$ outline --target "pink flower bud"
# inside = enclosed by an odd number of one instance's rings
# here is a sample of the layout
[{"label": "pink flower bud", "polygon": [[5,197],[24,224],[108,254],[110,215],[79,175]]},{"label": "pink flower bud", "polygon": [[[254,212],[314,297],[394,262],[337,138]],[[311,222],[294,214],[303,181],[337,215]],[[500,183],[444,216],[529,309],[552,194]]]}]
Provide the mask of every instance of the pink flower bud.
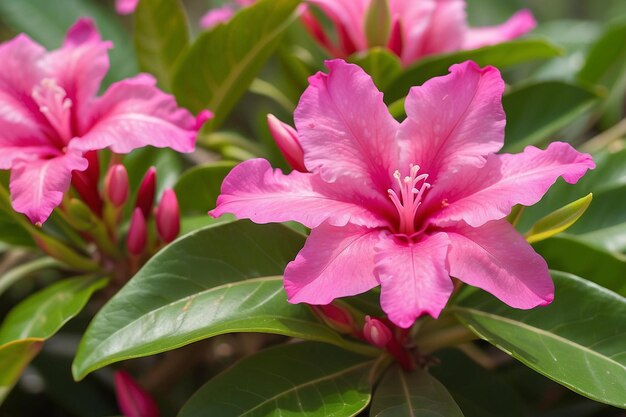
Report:
[{"label": "pink flower bud", "polygon": [[133,212],[127,237],[127,247],[130,253],[134,255],[140,255],[145,249],[147,241],[147,235],[146,220],[141,209],[138,206]]},{"label": "pink flower bud", "polygon": [[308,172],[304,164],[304,156],[303,151],[298,139],[296,130],[292,127],[282,122],[271,114],[268,114],[267,119],[269,130],[281,152],[289,164],[292,168],[301,172]]},{"label": "pink flower bud", "polygon": [[128,197],[129,185],[128,178],[128,174],[125,167],[121,164],[114,164],[109,170],[106,176],[105,183],[105,197],[116,207],[120,207],[125,203]]},{"label": "pink flower bud", "polygon": [[140,208],[145,219],[150,218],[151,210],[153,205],[156,187],[156,167],[150,167],[143,178],[138,191],[135,207]]},{"label": "pink flower bud", "polygon": [[384,348],[389,342],[392,338],[392,334],[390,329],[383,323],[379,320],[366,315],[363,331],[364,336],[367,341],[371,344],[380,348]]},{"label": "pink flower bud", "polygon": [[387,46],[389,50],[396,54],[396,55],[401,56],[403,50],[402,25],[401,20],[396,20],[392,27],[391,32]]},{"label": "pink flower bud", "polygon": [[180,213],[177,198],[175,192],[171,189],[164,190],[164,192],[156,212],[156,224],[159,235],[164,242],[168,243],[174,240],[178,235],[180,231]]},{"label": "pink flower bud", "polygon": [[160,413],[157,405],[154,399],[125,371],[116,371],[114,375],[115,389],[119,408],[125,417],[159,417]]},{"label": "pink flower bud", "polygon": [[354,331],[354,321],[350,312],[344,308],[331,304],[326,305],[317,305],[311,306],[315,314],[331,328],[343,334],[352,334]]}]

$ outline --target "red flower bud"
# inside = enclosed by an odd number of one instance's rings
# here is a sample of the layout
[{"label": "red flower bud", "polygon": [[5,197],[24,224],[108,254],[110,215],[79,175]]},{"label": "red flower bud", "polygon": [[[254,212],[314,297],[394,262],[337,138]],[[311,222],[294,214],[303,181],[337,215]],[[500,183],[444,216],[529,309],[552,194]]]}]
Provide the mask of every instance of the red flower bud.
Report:
[{"label": "red flower bud", "polygon": [[135,207],[140,208],[145,219],[149,219],[154,200],[156,187],[156,167],[150,167],[143,178],[138,191]]},{"label": "red flower bud", "polygon": [[311,306],[315,314],[331,328],[341,333],[350,334],[354,332],[354,321],[350,312],[344,308],[331,304],[326,305],[317,305]]},{"label": "red flower bud", "polygon": [[142,211],[140,208],[135,208],[133,212],[127,237],[127,247],[130,253],[134,255],[140,255],[145,249],[147,241],[147,234],[146,221]]},{"label": "red flower bud", "polygon": [[120,207],[125,203],[128,197],[129,185],[128,178],[128,174],[125,167],[121,164],[114,164],[109,170],[106,176],[105,183],[105,197],[116,207]]},{"label": "red flower bud", "polygon": [[164,242],[168,243],[174,240],[178,235],[180,231],[180,213],[177,198],[175,192],[171,189],[164,190],[164,192],[156,212],[156,224],[159,235]]},{"label": "red flower bud", "polygon": [[380,348],[385,348],[386,346],[392,338],[392,334],[390,329],[383,323],[379,320],[366,315],[363,331],[363,334],[366,340],[371,344]]},{"label": "red flower bud", "polygon": [[308,172],[304,164],[304,156],[303,151],[298,139],[296,130],[292,127],[282,122],[271,114],[268,114],[267,119],[269,130],[281,152],[289,164],[292,168],[301,172]]},{"label": "red flower bud", "polygon": [[114,375],[115,389],[119,408],[125,417],[159,417],[160,413],[157,404],[147,391],[145,391],[126,371],[116,371]]}]

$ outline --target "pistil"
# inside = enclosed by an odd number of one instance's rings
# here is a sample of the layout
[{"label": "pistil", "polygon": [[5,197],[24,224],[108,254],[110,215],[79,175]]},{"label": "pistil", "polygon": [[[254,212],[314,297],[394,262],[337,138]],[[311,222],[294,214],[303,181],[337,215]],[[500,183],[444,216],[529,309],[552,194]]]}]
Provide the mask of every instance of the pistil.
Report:
[{"label": "pistil", "polygon": [[65,90],[57,84],[54,79],[45,78],[39,84],[33,88],[32,96],[38,105],[40,111],[46,118],[58,136],[54,139],[58,139],[60,147],[66,145],[72,137],[71,124],[71,114],[72,100],[68,98]]},{"label": "pistil", "polygon": [[[424,174],[418,175],[420,167],[411,163],[409,176],[402,178],[400,171],[396,170],[393,175],[399,186],[400,195],[392,189],[388,190],[389,197],[397,209],[399,217],[399,233],[409,236],[415,233],[415,217],[418,209],[421,204],[421,200],[424,193],[430,186],[426,181],[428,174]],[[418,188],[420,182],[422,183]]]}]

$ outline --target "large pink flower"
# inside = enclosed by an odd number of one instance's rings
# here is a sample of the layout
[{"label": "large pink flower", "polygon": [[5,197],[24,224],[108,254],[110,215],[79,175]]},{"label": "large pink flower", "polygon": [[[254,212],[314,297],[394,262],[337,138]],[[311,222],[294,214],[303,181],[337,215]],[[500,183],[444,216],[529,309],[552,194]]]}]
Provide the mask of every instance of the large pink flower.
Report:
[{"label": "large pink flower", "polygon": [[13,207],[16,211],[26,214],[33,223],[42,223],[60,203],[69,186],[73,171],[85,171],[89,161],[83,156],[89,151],[108,148],[117,153],[125,153],[143,146],[169,147],[180,152],[193,152],[198,125],[194,117],[187,111],[178,107],[173,97],[158,90],[153,76],[143,74],[114,84],[100,97],[96,96],[109,65],[107,51],[112,43],[102,42],[91,20],[82,19],[69,30],[62,48],[48,52],[24,34],[0,45],[0,60],[3,64],[3,70],[0,74],[0,169],[11,169],[10,188]]},{"label": "large pink flower", "polygon": [[529,146],[521,154],[495,154],[503,145],[505,117],[500,99],[505,85],[497,69],[490,67],[480,69],[473,61],[452,66],[449,75],[432,79],[421,86],[412,88],[406,100],[407,119],[400,124],[391,116],[370,77],[357,66],[338,60],[328,61],[329,74],[314,74],[294,113],[297,131],[304,153],[305,173],[295,171],[286,176],[263,159],[252,159],[235,167],[225,180],[213,217],[227,212],[258,223],[296,221],[313,229],[303,249],[285,270],[285,289],[292,303],[327,304],[334,299],[363,292],[381,284],[381,305],[393,323],[408,328],[424,312],[436,318],[452,293],[453,285],[450,276],[484,289],[513,307],[526,309],[552,302],[554,288],[545,262],[504,218],[515,204],[531,205],[538,201],[559,176],[574,184],[594,163],[589,155],[579,153],[566,143],[554,142],[545,151]]},{"label": "large pink flower", "polygon": [[536,24],[532,14],[525,9],[513,15],[507,22],[497,26],[473,28],[468,27],[465,10],[466,4],[465,0],[388,0],[390,22],[386,42],[372,45],[368,39],[366,29],[366,17],[368,10],[375,0],[307,0],[317,6],[330,18],[336,27],[339,40],[338,45],[331,42],[315,19],[310,13],[304,15],[304,23],[314,36],[333,56],[342,58],[358,51],[363,51],[373,46],[386,46],[401,58],[402,63],[406,66],[427,55],[450,52],[465,49],[472,49],[513,39],[526,33],[534,28]]}]

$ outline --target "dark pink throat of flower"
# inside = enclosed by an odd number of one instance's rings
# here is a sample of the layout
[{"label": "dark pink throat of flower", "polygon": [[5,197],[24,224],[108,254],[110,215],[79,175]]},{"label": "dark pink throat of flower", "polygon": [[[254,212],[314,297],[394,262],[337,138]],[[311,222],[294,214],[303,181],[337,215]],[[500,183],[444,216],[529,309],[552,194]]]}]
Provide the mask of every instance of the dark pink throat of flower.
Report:
[{"label": "dark pink throat of flower", "polygon": [[66,146],[73,136],[72,132],[71,109],[73,104],[71,99],[67,97],[66,91],[56,83],[55,79],[45,78],[33,88],[32,97],[37,104],[41,113],[47,120],[52,130],[48,135],[61,150]]},{"label": "dark pink throat of flower", "polygon": [[431,186],[426,180],[429,174],[422,174],[418,175],[420,167],[411,163],[410,168],[409,175],[402,178],[400,171],[396,170],[393,175],[399,186],[399,194],[392,189],[388,189],[388,194],[397,211],[399,220],[397,233],[409,237],[409,238],[416,233],[415,222],[417,211],[420,206],[423,195]]}]

